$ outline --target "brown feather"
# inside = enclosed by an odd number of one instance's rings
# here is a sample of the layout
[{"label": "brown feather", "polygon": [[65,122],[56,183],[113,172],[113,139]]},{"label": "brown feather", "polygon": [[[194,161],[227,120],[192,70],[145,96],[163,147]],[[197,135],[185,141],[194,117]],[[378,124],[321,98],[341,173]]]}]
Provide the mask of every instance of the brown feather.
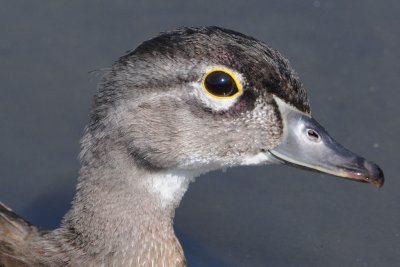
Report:
[{"label": "brown feather", "polygon": [[39,230],[34,226],[17,215],[9,208],[0,202],[0,267],[9,267],[20,266],[18,267],[28,266],[22,259],[18,258],[21,251],[25,250],[26,241],[34,235],[39,235]]}]

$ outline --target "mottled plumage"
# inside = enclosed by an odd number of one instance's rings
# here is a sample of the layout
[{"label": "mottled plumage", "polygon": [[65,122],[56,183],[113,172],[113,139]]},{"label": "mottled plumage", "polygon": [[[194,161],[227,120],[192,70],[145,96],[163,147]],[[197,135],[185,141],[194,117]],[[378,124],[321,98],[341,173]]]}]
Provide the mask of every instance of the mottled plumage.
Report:
[{"label": "mottled plumage", "polygon": [[[65,216],[59,229],[47,232],[39,230],[21,219],[3,206],[0,206],[0,266],[64,266],[103,266],[184,267],[186,263],[183,251],[173,231],[172,224],[175,210],[190,183],[196,176],[208,171],[232,166],[264,164],[283,160],[276,156],[282,149],[272,152],[276,147],[280,148],[291,129],[285,121],[293,113],[310,118],[310,109],[304,88],[297,75],[280,53],[261,42],[239,33],[216,27],[200,27],[196,28],[184,28],[162,34],[143,43],[133,51],[120,58],[100,84],[91,113],[91,119],[82,140],[81,165],[76,193],[71,210]],[[228,100],[215,99],[206,94],[201,86],[202,78],[207,71],[216,67],[225,68],[235,75],[243,87],[243,92],[236,98]]]}]

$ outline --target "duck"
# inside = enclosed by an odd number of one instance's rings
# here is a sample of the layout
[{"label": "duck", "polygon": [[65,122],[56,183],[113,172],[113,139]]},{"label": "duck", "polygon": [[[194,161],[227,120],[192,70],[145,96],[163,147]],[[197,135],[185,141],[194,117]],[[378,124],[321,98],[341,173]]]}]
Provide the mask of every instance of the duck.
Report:
[{"label": "duck", "polygon": [[209,26],[205,27],[185,27],[159,34],[118,59],[100,82],[93,103],[88,124],[81,139],[80,168],[76,192],[70,209],[65,215],[59,228],[50,231],[38,228],[16,214],[4,204],[0,204],[0,266],[87,267],[183,267],[187,265],[183,250],[174,232],[173,223],[175,211],[188,188],[195,178],[210,171],[239,166],[255,166],[271,164],[285,164],[381,187],[384,182],[384,173],[378,165],[346,149],[331,137],[325,129],[313,118],[305,89],[298,75],[279,52],[255,38],[222,27]]}]

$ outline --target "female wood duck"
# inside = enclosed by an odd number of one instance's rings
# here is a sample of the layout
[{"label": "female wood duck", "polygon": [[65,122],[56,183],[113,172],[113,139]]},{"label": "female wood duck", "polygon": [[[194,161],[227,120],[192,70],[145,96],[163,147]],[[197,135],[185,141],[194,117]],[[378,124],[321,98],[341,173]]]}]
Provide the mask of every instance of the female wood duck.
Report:
[{"label": "female wood duck", "polygon": [[190,183],[195,177],[212,170],[235,166],[285,163],[350,179],[382,186],[384,181],[383,173],[377,165],[358,156],[341,146],[312,118],[306,93],[298,76],[280,53],[254,38],[229,30],[216,27],[180,28],[163,34],[143,43],[133,51],[119,59],[101,83],[92,108],[90,122],[81,141],[81,168],[76,192],[71,209],[65,216],[60,227],[53,231],[40,230],[19,217],[4,205],[0,205],[0,266],[93,267],[97,266],[178,267],[186,266],[184,254],[172,226],[175,211]]}]

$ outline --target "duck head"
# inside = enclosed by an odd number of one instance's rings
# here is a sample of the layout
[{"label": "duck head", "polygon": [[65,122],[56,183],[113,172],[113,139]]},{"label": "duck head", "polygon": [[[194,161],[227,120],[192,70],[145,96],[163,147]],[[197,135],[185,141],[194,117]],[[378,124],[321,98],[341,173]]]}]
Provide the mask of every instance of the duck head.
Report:
[{"label": "duck head", "polygon": [[88,129],[96,139],[112,139],[126,150],[127,154],[139,168],[154,172],[168,169],[196,171],[203,172],[232,166],[282,163],[317,171],[362,182],[369,182],[379,187],[383,185],[383,171],[375,164],[357,155],[340,145],[312,117],[306,92],[298,76],[289,63],[278,51],[255,39],[236,32],[216,27],[185,28],[162,34],[141,44],[138,48],[119,59],[105,79],[95,100],[91,123]]}]

